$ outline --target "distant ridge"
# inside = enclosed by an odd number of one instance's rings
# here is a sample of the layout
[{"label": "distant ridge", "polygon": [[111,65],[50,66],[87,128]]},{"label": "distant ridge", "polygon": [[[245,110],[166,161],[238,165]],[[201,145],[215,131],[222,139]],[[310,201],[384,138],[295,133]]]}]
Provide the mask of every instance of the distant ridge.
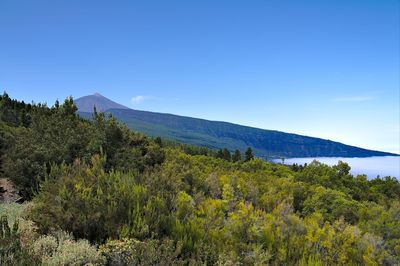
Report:
[{"label": "distant ridge", "polygon": [[227,148],[232,151],[236,149],[243,151],[249,146],[253,148],[254,152],[257,156],[269,159],[281,157],[361,157],[398,155],[391,153],[369,150],[340,143],[328,140],[271,130],[262,129],[245,126],[224,122],[212,121],[201,119],[168,114],[134,110],[114,102],[97,93],[96,95],[87,96],[80,98],[75,101],[80,115],[87,118],[91,118],[94,105],[98,111],[110,113],[116,118],[127,125],[130,129],[144,133],[153,136],[159,136],[164,138],[178,141],[184,143],[207,147],[216,149]]},{"label": "distant ridge", "polygon": [[95,106],[97,111],[100,112],[104,112],[110,109],[129,109],[128,107],[124,106],[113,101],[103,96],[99,93],[95,93],[95,94],[87,96],[82,97],[74,101],[78,108],[80,112],[89,112],[89,113],[93,112]]}]

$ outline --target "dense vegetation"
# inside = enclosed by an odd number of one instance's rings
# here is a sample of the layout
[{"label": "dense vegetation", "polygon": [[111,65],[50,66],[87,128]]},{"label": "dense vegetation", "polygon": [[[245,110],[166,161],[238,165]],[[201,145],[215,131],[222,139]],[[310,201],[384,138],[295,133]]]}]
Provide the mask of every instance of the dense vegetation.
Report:
[{"label": "dense vegetation", "polygon": [[303,166],[295,165],[291,167],[270,163],[254,157],[250,148],[244,154],[223,149],[216,151],[147,137],[129,130],[114,119],[95,112],[91,121],[78,117],[72,98],[68,99],[61,105],[57,103],[51,108],[42,105],[21,103],[3,95],[0,99],[0,138],[2,175],[12,180],[30,202],[22,205],[0,205],[0,265],[82,265],[89,263],[96,265],[395,265],[400,263],[400,184],[394,177],[378,178],[370,181],[364,176],[351,176],[348,165],[341,162],[332,167],[316,162]]},{"label": "dense vegetation", "polygon": [[130,129],[142,132],[152,136],[159,136],[170,139],[189,144],[203,146],[215,149],[222,149],[227,148],[231,150],[238,149],[243,152],[249,145],[253,148],[256,155],[263,158],[300,157],[365,157],[372,156],[393,155],[393,154],[363,149],[327,140],[270,130],[265,130],[223,122],[210,121],[206,120],[188,117],[144,111],[134,110],[122,107],[106,98],[98,95],[84,96],[76,101],[81,115],[91,119],[92,114],[90,112],[93,108],[93,104],[110,113],[118,120],[125,123]]}]

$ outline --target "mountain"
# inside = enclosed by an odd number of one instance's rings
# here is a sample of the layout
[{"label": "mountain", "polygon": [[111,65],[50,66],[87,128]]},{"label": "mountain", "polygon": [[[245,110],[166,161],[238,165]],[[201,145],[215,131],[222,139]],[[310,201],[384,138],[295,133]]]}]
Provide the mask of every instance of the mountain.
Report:
[{"label": "mountain", "polygon": [[100,112],[104,112],[110,109],[129,109],[129,108],[110,100],[107,98],[98,93],[95,93],[95,94],[87,96],[82,97],[74,101],[77,106],[78,107],[80,112],[86,112],[90,113],[93,112],[95,106],[97,111]]},{"label": "mountain", "polygon": [[[328,140],[271,130],[262,129],[245,126],[224,122],[214,121],[168,114],[134,110],[118,104],[102,96],[96,95],[81,97],[75,101],[81,116],[90,118],[94,104],[97,110],[112,114],[115,118],[124,123],[133,130],[145,133],[152,136],[157,136],[189,144],[204,146],[215,149],[226,148],[232,151],[236,149],[243,151],[248,147],[252,147],[256,155],[264,158],[291,157],[361,157],[395,155],[389,153],[364,149]],[[108,105],[104,103],[112,103],[112,105]]]}]

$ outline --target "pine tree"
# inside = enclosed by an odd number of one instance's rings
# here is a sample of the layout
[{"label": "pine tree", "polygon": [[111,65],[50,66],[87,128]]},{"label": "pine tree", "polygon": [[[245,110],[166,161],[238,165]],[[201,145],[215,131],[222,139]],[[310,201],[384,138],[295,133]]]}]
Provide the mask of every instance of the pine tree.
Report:
[{"label": "pine tree", "polygon": [[245,161],[249,161],[253,159],[254,159],[253,151],[252,151],[251,147],[248,147],[248,148],[245,153]]},{"label": "pine tree", "polygon": [[161,137],[160,138],[159,136],[155,138],[155,142],[159,147],[163,147],[163,145]]},{"label": "pine tree", "polygon": [[242,160],[242,156],[240,150],[236,149],[234,155],[233,153],[232,160],[233,162],[237,162]]},{"label": "pine tree", "polygon": [[223,159],[228,160],[226,161],[231,161],[231,154],[230,152],[226,147],[223,151]]},{"label": "pine tree", "polygon": [[222,149],[218,150],[218,151],[216,155],[216,159],[217,158],[223,159],[224,157],[223,150]]}]

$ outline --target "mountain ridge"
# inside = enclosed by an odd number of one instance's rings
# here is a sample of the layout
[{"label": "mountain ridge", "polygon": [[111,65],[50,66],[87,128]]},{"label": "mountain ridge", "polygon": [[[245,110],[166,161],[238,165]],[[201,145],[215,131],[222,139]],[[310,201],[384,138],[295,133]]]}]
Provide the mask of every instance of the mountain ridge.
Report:
[{"label": "mountain ridge", "polygon": [[92,95],[89,95],[81,97],[73,101],[75,102],[81,112],[89,112],[89,113],[94,111],[94,107],[95,105],[97,111],[100,112],[104,112],[110,109],[131,109],[127,107],[113,101],[96,92]]},{"label": "mountain ridge", "polygon": [[[153,136],[159,136],[168,139],[179,141],[184,143],[207,147],[215,149],[227,148],[232,151],[236,149],[243,151],[248,147],[252,147],[256,155],[264,158],[291,157],[360,157],[381,156],[398,155],[392,153],[370,150],[316,137],[305,136],[293,133],[288,133],[276,130],[270,130],[235,124],[230,122],[220,121],[215,121],[199,118],[188,117],[172,114],[136,110],[123,106],[125,108],[111,108],[98,111],[109,113],[132,129]],[[88,112],[88,105],[84,100],[89,96],[79,98],[75,102],[82,117],[90,118],[93,108]]]}]

